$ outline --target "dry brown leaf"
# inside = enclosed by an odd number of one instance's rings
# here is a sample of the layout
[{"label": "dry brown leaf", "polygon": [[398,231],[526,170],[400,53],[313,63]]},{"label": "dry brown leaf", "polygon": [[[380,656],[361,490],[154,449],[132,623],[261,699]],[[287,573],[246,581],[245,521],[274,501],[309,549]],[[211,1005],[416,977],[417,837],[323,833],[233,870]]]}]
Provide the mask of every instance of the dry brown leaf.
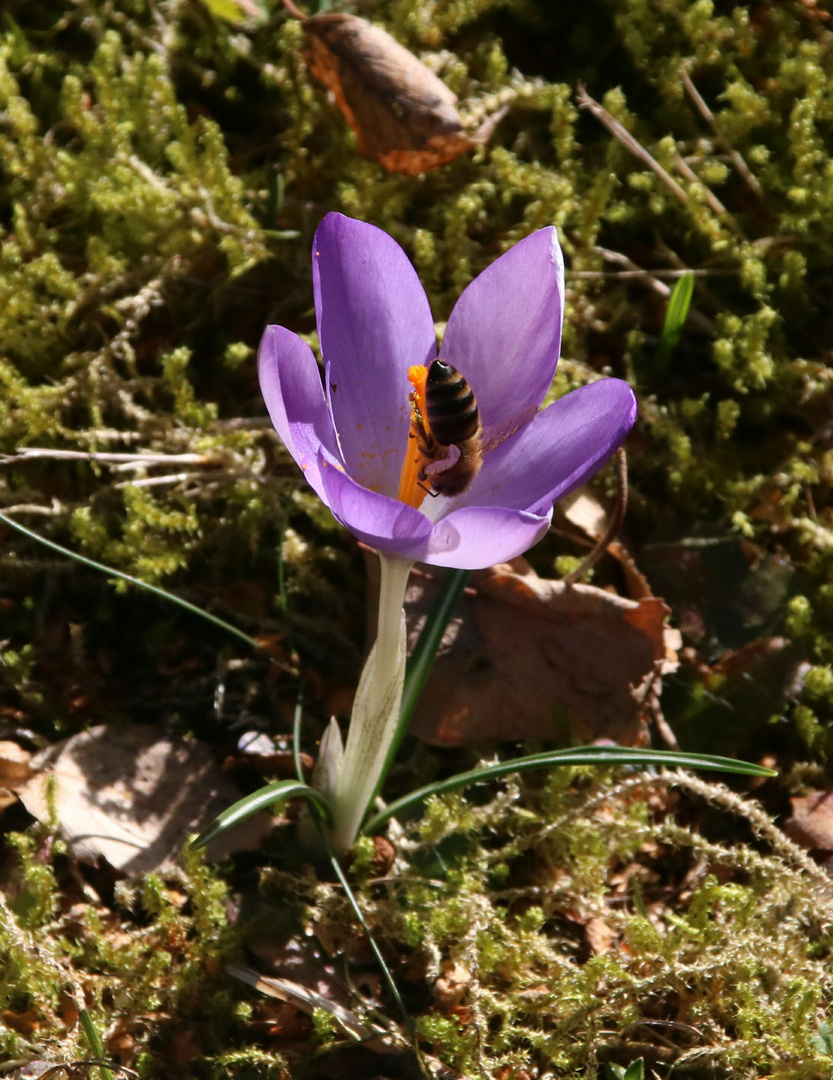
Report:
[{"label": "dry brown leaf", "polygon": [[1,1015],[3,1024],[8,1028],[24,1036],[30,1036],[37,1032],[42,1023],[39,1012],[35,1007],[26,1012],[17,1013],[10,1009],[3,1010]]},{"label": "dry brown leaf", "polygon": [[582,487],[558,503],[557,509],[558,515],[563,518],[586,534],[591,540],[599,540],[604,534],[608,524],[608,513],[599,498],[588,487]]},{"label": "dry brown leaf", "polygon": [[0,745],[0,812],[17,801],[17,795],[12,792],[14,788],[29,779],[32,774],[30,763],[33,755],[13,741],[1,740]]},{"label": "dry brown leaf", "polygon": [[791,798],[793,815],[784,823],[784,831],[797,843],[805,847],[827,851],[833,851],[833,787],[826,790],[813,792],[809,796]]},{"label": "dry brown leaf", "polygon": [[[411,724],[412,733],[439,745],[461,745],[500,740],[611,740],[623,745],[642,745],[646,739],[645,703],[659,673],[676,669],[675,634],[663,625],[670,609],[657,597],[629,600],[591,586],[573,585],[539,578],[523,559],[473,575],[474,594],[463,597],[462,616],[451,623]],[[412,605],[426,589],[415,582],[408,591]],[[412,645],[421,628],[421,620],[411,617],[410,636]]]},{"label": "dry brown leaf", "polygon": [[445,1014],[450,1014],[458,1007],[467,993],[471,982],[471,974],[468,968],[461,963],[448,960],[441,964],[441,974],[434,983],[434,991],[437,1010]]},{"label": "dry brown leaf", "polygon": [[585,933],[588,944],[594,955],[601,955],[608,952],[618,940],[618,934],[602,917],[591,917],[585,926]]},{"label": "dry brown leaf", "polygon": [[[50,818],[53,805],[62,834],[78,858],[94,862],[102,857],[129,876],[140,876],[175,858],[190,834],[206,827],[218,813],[239,799],[242,794],[214,762],[208,746],[196,740],[175,740],[161,736],[157,727],[136,724],[126,727],[100,725],[55,745],[37,756],[31,763],[42,771],[19,789],[18,794],[29,812],[42,821]],[[256,815],[207,846],[208,858],[225,858],[234,851],[256,849],[272,824],[268,815]],[[54,776],[54,804],[47,795],[47,782]]]},{"label": "dry brown leaf", "polygon": [[0,744],[0,787],[13,786],[28,780],[32,773],[30,765],[33,755],[24,749],[16,742],[3,740]]},{"label": "dry brown leaf", "polygon": [[[280,778],[295,778],[295,757],[290,749],[281,748],[275,740],[261,732],[246,732],[238,740],[238,753],[228,757],[224,763],[224,769],[240,764],[250,766],[263,775]],[[310,754],[300,753],[300,761],[306,776],[311,775],[314,767],[314,761]]]},{"label": "dry brown leaf", "polygon": [[286,1002],[307,1015],[311,1015],[316,1008],[324,1011],[350,1036],[356,1039],[368,1039],[379,1033],[376,1029],[363,1023],[355,1013],[338,1003],[307,987],[289,980],[263,976],[252,969],[234,964],[227,964],[225,970],[228,974],[267,995]]},{"label": "dry brown leaf", "polygon": [[302,19],[307,42],[304,55],[312,75],[329,90],[356,136],[360,152],[377,161],[388,171],[416,175],[443,165],[487,139],[494,121],[473,135],[466,134],[457,106],[457,96],[425,65],[385,31],[356,16],[337,12]]}]

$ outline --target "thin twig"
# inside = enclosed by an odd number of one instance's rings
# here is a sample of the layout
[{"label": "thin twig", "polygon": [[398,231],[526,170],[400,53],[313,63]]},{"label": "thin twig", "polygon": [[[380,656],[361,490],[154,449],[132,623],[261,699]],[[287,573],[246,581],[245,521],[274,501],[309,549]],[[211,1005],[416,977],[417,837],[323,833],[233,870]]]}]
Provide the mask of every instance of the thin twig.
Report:
[{"label": "thin twig", "polygon": [[741,271],[737,268],[727,268],[723,269],[703,269],[681,270],[662,269],[650,270],[640,269],[617,271],[567,271],[567,279],[598,280],[605,279],[628,280],[644,280],[649,279],[664,280],[676,280],[688,274],[697,277],[719,277],[738,276]]},{"label": "thin twig", "polygon": [[8,515],[13,514],[32,514],[42,516],[53,517],[65,513],[66,511],[65,507],[53,500],[52,505],[48,506],[37,504],[22,503],[9,506],[2,508],[2,512]]},{"label": "thin twig", "polygon": [[[588,109],[610,132],[621,144],[653,171],[683,205],[687,205],[691,197],[670,175],[638,140],[607,110],[588,94],[582,84],[578,84],[577,95],[580,108]],[[726,208],[707,186],[690,168],[675,150],[675,167],[688,180],[699,185],[703,190],[705,199],[712,211],[734,230],[739,232],[738,227]]]},{"label": "thin twig", "polygon": [[274,428],[271,419],[267,416],[263,417],[245,417],[233,418],[222,420],[217,420],[212,423],[210,429],[212,431],[245,431],[258,432],[262,430],[270,430]]},{"label": "thin twig", "polygon": [[196,480],[204,481],[210,476],[210,483],[215,484],[220,480],[231,480],[243,477],[251,478],[250,474],[242,472],[225,472],[221,474],[200,472],[184,472],[173,474],[120,481],[112,486],[115,491],[127,488],[147,488]]},{"label": "thin twig", "polygon": [[613,115],[588,94],[583,85],[578,83],[577,96],[580,108],[589,110],[610,132],[621,144],[653,171],[683,205],[687,205],[689,201],[688,194],[635,138],[624,127]]},{"label": "thin twig", "polygon": [[680,75],[685,89],[698,111],[711,127],[719,143],[723,146],[735,167],[746,183],[760,199],[764,199],[764,192],[760,183],[754,175],[739,152],[735,149],[717,125],[716,118],[705,101],[702,97],[691,79],[687,65],[683,64],[680,69]]},{"label": "thin twig", "polygon": [[604,553],[610,543],[618,533],[624,520],[627,506],[628,483],[627,478],[627,461],[626,454],[623,448],[618,448],[616,455],[617,481],[617,496],[616,503],[605,533],[595,546],[585,557],[577,568],[564,576],[563,582],[568,585],[573,585],[591,569]]},{"label": "thin twig", "polygon": [[680,155],[675,153],[675,167],[689,182],[697,184],[702,188],[705,199],[711,210],[719,217],[724,219],[735,231],[739,230],[730,213],[708,186],[690,167]]},{"label": "thin twig", "polygon": [[[661,297],[667,300],[670,296],[672,291],[670,287],[658,278],[654,271],[649,271],[639,267],[632,260],[622,253],[598,246],[593,249],[600,253],[605,260],[622,266],[628,271],[633,271],[635,278],[640,278]],[[692,308],[688,317],[692,325],[709,334],[714,333],[715,327],[713,321],[701,312]],[[689,271],[682,265],[678,270],[673,272],[680,276]]]},{"label": "thin twig", "polygon": [[647,284],[660,296],[665,299],[669,299],[672,289],[658,278],[654,273],[639,267],[627,256],[619,252],[596,245],[595,250],[607,261],[623,266],[628,271],[637,273],[645,278]]},{"label": "thin twig", "polygon": [[156,465],[208,465],[215,466],[221,463],[218,456],[192,453],[174,454],[165,454],[148,452],[128,453],[94,452],[32,447],[21,447],[12,455],[3,455],[0,459],[0,463],[19,463],[24,460],[78,460],[110,465],[125,465],[138,468]]}]

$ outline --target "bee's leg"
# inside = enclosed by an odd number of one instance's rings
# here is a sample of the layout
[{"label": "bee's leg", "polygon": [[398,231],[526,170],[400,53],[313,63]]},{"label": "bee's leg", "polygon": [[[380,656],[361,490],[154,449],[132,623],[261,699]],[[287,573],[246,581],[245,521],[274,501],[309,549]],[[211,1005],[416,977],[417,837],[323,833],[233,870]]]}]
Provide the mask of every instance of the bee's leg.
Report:
[{"label": "bee's leg", "polygon": [[409,436],[417,439],[420,451],[425,458],[433,458],[435,446],[435,441],[420,410],[416,393],[412,392],[409,396],[412,414],[412,423]]},{"label": "bee's leg", "polygon": [[440,447],[440,451],[445,451],[445,456],[439,458],[435,457],[423,470],[428,477],[442,473],[447,471],[457,464],[461,457],[461,449],[456,445],[453,444],[445,447]]}]

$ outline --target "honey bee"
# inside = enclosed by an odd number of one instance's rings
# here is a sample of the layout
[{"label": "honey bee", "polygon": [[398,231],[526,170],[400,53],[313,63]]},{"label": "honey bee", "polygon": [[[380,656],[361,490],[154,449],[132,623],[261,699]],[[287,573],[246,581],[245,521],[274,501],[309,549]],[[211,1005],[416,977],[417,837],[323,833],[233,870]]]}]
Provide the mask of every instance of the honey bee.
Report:
[{"label": "honey bee", "polygon": [[[415,394],[410,395],[422,452],[432,462],[420,472],[420,480],[429,482],[435,493],[451,496],[463,493],[469,486],[482,465],[481,426],[478,408],[474,394],[465,378],[453,366],[438,358],[430,364],[425,387],[425,418],[420,413]],[[445,470],[434,467],[452,455],[447,452],[454,446],[459,450],[459,458]]]}]

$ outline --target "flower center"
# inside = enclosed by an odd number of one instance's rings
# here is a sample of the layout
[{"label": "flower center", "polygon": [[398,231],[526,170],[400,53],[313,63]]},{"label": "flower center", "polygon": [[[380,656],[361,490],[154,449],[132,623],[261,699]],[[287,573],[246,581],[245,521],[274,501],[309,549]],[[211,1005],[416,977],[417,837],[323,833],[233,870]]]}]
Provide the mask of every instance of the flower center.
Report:
[{"label": "flower center", "polygon": [[413,365],[408,372],[408,379],[414,388],[409,395],[411,410],[411,419],[405,455],[399,483],[398,500],[419,510],[428,490],[425,480],[425,469],[433,460],[431,449],[426,442],[427,433],[426,383],[429,369],[423,365]]}]

